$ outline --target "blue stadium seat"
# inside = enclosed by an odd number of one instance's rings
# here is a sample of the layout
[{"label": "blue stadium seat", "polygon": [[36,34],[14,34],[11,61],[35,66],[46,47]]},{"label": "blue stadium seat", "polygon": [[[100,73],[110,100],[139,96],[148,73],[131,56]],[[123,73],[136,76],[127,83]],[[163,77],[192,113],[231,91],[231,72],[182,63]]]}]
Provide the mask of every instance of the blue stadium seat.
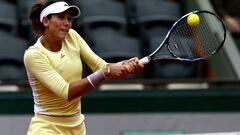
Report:
[{"label": "blue stadium seat", "polygon": [[18,26],[16,6],[13,4],[7,2],[1,1],[0,2],[0,30],[3,30],[11,34],[12,35],[17,36],[18,34]]},{"label": "blue stadium seat", "polygon": [[107,34],[99,34],[99,35],[94,37],[94,48],[95,52],[101,56],[103,58],[110,62],[117,62],[133,57],[142,57],[141,53],[141,49],[139,41],[135,38],[129,37],[124,35],[118,34],[111,35]]},{"label": "blue stadium seat", "polygon": [[[196,78],[198,74],[198,63],[186,62],[175,60],[161,59],[163,60],[160,60],[151,64],[147,70],[150,70],[148,71],[147,71],[149,75],[148,76],[152,78],[167,79],[183,79]],[[152,38],[151,37],[149,53],[155,50],[163,40],[165,38],[163,37],[154,37],[156,38]],[[167,47],[167,45],[164,45],[157,55],[159,56],[166,57],[171,57],[171,55],[168,50]]]},{"label": "blue stadium seat", "polygon": [[27,47],[27,45],[25,41],[19,38],[12,36],[11,36],[5,32],[0,31],[0,80],[3,81],[13,81],[26,80],[26,73],[24,67],[23,60],[23,56],[25,51]]},{"label": "blue stadium seat", "polygon": [[112,0],[99,0],[95,1],[91,0],[81,0],[83,1],[79,2],[82,13],[80,18],[77,20],[76,25],[80,27],[79,32],[86,38],[92,37],[89,34],[93,33],[96,30],[101,29],[101,31],[112,32],[118,31],[119,32],[124,33],[126,32],[127,22],[125,7],[123,3],[111,1]]},{"label": "blue stadium seat", "polygon": [[180,10],[180,6],[178,2],[169,1],[157,0],[134,0],[133,5],[134,11],[135,9],[135,15],[138,23],[139,22],[144,22],[157,21],[161,21],[174,22],[181,14]]},{"label": "blue stadium seat", "polygon": [[17,0],[17,4],[16,2],[17,8],[17,12],[19,23],[20,28],[19,29],[20,33],[20,37],[21,37],[27,40],[28,44],[28,45],[32,45],[34,42],[35,44],[35,42],[37,38],[34,34],[32,29],[31,20],[30,21],[29,16],[31,9],[32,5],[35,4],[36,0]]}]

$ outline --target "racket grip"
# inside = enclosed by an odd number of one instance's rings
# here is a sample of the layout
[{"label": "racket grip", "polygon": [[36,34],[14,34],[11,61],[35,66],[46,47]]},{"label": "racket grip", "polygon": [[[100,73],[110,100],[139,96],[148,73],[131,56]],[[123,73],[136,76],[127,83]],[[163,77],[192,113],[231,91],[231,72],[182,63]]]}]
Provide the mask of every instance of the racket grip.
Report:
[{"label": "racket grip", "polygon": [[150,58],[147,56],[145,57],[140,59],[139,62],[140,63],[144,65],[149,63],[150,62]]}]

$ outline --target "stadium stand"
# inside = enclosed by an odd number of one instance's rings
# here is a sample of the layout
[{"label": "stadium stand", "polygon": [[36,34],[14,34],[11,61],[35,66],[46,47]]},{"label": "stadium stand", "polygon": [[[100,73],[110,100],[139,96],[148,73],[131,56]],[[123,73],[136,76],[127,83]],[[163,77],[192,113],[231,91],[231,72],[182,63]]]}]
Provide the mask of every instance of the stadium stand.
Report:
[{"label": "stadium stand", "polygon": [[[73,26],[84,38],[94,51],[109,62],[116,62],[134,56],[142,57],[148,54],[163,38],[174,21],[183,14],[191,10],[198,9],[198,7],[190,2],[171,0],[94,0],[66,0],[71,3],[78,5],[81,9],[82,13],[80,18],[74,20]],[[229,75],[229,78],[234,78],[234,71],[229,67],[223,69],[226,73],[218,75],[218,69],[215,65],[211,66],[214,61],[210,61],[199,63],[181,63],[174,61],[163,61],[157,63],[146,65],[145,77],[149,79],[153,78],[156,79],[177,79],[175,78],[184,79],[188,78],[191,79],[200,79],[217,78],[222,76]],[[30,22],[28,18],[30,8],[35,1],[36,0],[12,0],[10,1],[2,0],[0,6],[6,7],[15,12],[3,13],[8,10],[4,10],[0,14],[4,15],[8,15],[11,21],[4,21],[4,19],[0,19],[0,22],[9,23],[7,28],[5,23],[0,25],[2,30],[12,33],[12,35],[26,41],[27,46],[28,46],[35,42],[37,37],[33,34]],[[163,55],[166,51],[162,50]]]},{"label": "stadium stand", "polygon": [[[148,76],[142,80],[120,80],[130,85],[125,85],[117,81],[112,83],[119,83],[120,89],[109,89],[107,91],[97,88],[88,94],[84,95],[82,99],[84,103],[81,111],[86,117],[85,121],[88,129],[88,135],[129,135],[156,134],[175,134],[188,133],[192,135],[207,135],[206,132],[210,135],[216,135],[221,132],[226,135],[227,132],[232,135],[239,135],[240,113],[240,88],[239,86],[240,72],[237,52],[230,35],[224,47],[215,58],[211,58],[208,62],[207,69],[197,69],[199,74],[208,74],[204,77],[196,78],[196,65],[181,64],[180,66],[176,63],[168,65],[165,61],[157,63],[157,68],[164,68],[159,72]],[[114,47],[118,47],[127,40],[132,44],[138,44],[140,41],[140,47],[149,45],[146,50],[141,50],[141,55],[144,55],[154,48],[154,45],[162,39],[155,37],[151,37],[151,40],[144,40],[138,35],[140,34],[139,23],[137,22],[136,11],[134,3],[139,0],[67,0],[70,2],[80,4],[82,11],[82,16],[74,24],[74,28],[84,37],[97,53],[102,54],[101,46],[95,46],[96,42],[100,45],[106,44],[106,46],[109,50],[114,48],[108,48],[107,45],[114,45]],[[14,80],[14,84],[20,82],[26,74],[21,63],[24,48],[30,44],[30,40],[35,41],[33,35],[29,40],[28,38],[21,18],[19,14],[17,20],[19,29],[17,35],[6,33],[5,27],[0,27],[0,57],[11,57],[12,60],[3,61],[0,59],[0,104],[1,108],[0,113],[0,126],[1,134],[8,135],[15,135],[26,134],[27,129],[32,116],[34,115],[33,108],[33,103],[31,90],[29,86],[19,89],[18,92],[11,92],[2,82],[10,82]],[[95,4],[101,1],[110,1],[121,2],[125,7],[125,13],[126,22],[112,25],[109,23],[103,27],[102,23],[93,24],[99,29],[92,29],[93,27],[85,29],[85,24],[79,22],[83,20],[85,12],[82,6],[85,1]],[[208,0],[174,0],[179,2],[182,9],[180,15],[196,9],[202,9],[211,10]],[[168,28],[171,23],[164,23],[164,26],[156,25],[159,23],[150,23],[151,25],[143,25],[144,30],[146,35],[163,35],[167,32]],[[33,0],[0,0],[0,7],[2,2],[17,6],[17,14],[23,13],[23,15],[27,15],[28,10],[21,11],[18,6],[26,6],[28,2]],[[94,34],[98,35],[103,30],[109,31],[120,38],[115,38],[109,39],[107,34],[102,36],[103,38],[92,38]],[[131,83],[140,83],[144,85],[143,89],[138,89],[130,87]],[[183,72],[180,74],[175,72],[176,66],[178,70]],[[111,43],[116,42],[121,39],[120,45]],[[165,2],[174,1],[172,0],[155,0]],[[168,55],[167,51],[162,50],[163,55]],[[184,78],[175,81],[179,76]],[[91,33],[83,33],[89,29]],[[185,80],[185,77],[190,77],[190,80]],[[14,43],[14,47],[11,47],[11,43]],[[90,34],[91,36],[85,36],[85,34]],[[19,1],[24,3],[19,5]],[[150,65],[153,69],[155,65]],[[102,43],[104,38],[107,40]],[[147,2],[153,0],[144,0]],[[122,48],[116,48],[115,51]],[[172,71],[166,70],[172,68]],[[236,130],[236,134],[232,132]],[[158,29],[161,29],[161,34]]]}]

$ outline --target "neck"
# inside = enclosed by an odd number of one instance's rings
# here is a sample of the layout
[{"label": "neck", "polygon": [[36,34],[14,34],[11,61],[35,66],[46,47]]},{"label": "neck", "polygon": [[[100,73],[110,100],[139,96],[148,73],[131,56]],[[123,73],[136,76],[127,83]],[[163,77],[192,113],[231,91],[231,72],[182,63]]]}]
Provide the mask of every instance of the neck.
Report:
[{"label": "neck", "polygon": [[62,40],[57,40],[52,38],[45,35],[43,35],[42,38],[41,42],[43,46],[47,49],[51,51],[56,52],[60,50],[61,50],[62,46]]}]

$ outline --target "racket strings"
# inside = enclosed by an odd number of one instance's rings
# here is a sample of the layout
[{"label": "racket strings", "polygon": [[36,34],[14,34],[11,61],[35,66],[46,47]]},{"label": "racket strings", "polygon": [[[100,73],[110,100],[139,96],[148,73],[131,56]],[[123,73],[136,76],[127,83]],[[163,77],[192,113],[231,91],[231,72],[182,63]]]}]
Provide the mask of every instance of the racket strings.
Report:
[{"label": "racket strings", "polygon": [[[201,14],[203,19],[202,18],[203,23],[201,23],[201,28],[202,26],[201,30],[199,27],[198,32],[199,34],[200,32],[202,39],[200,40],[204,43],[201,44],[205,47],[201,47],[205,50],[200,50],[205,53],[204,57],[205,56],[211,55],[214,51],[215,50],[218,48],[221,43],[219,42],[220,40],[216,38],[215,33],[212,34],[211,31],[216,31],[216,27],[209,27],[208,24],[210,24],[210,26],[216,25],[220,25],[218,24],[212,24],[213,21],[206,21],[209,20],[213,20],[216,18],[211,18],[214,16],[205,16],[209,14]],[[211,28],[213,29],[215,30],[211,30]]]},{"label": "racket strings", "polygon": [[174,55],[177,57],[189,59],[193,59],[204,58],[209,56],[215,53],[222,44],[224,40],[224,29],[222,25],[222,23],[218,18],[211,14],[207,13],[198,13],[200,20],[199,24],[196,26],[191,26],[187,24],[186,17],[179,21],[173,29],[171,34],[169,37],[169,49],[172,53]]}]

